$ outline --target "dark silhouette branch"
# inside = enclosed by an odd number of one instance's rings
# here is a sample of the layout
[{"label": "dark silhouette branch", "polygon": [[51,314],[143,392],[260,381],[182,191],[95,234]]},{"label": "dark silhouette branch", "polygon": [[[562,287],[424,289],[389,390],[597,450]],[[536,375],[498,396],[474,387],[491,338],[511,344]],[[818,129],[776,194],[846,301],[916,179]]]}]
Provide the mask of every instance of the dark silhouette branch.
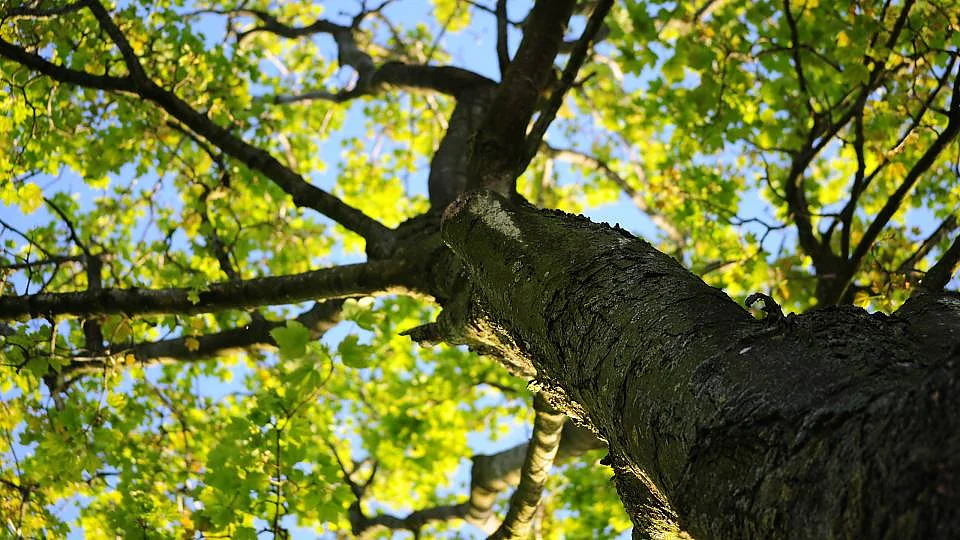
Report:
[{"label": "dark silhouette branch", "polygon": [[[44,197],[44,202],[57,214],[67,227],[71,241],[84,253],[83,260],[87,284],[86,288],[88,292],[95,293],[102,289],[102,275],[103,263],[102,254],[94,255],[80,237],[73,222],[63,210],[50,199]],[[95,318],[87,318],[81,324],[84,333],[86,350],[92,353],[101,352],[103,345],[103,336],[100,321]]]},{"label": "dark silhouette branch", "polygon": [[497,23],[497,42],[496,46],[498,62],[501,78],[505,75],[510,63],[509,50],[507,8],[507,0],[497,0],[495,12]]},{"label": "dark silhouette branch", "polygon": [[801,49],[799,39],[799,34],[796,21],[791,10],[789,0],[784,0],[783,5],[785,20],[788,26],[790,34],[790,48],[793,65],[797,77],[798,87],[805,98],[805,105],[811,115],[816,115],[812,104],[800,54]]},{"label": "dark silhouette branch", "polygon": [[0,265],[0,270],[28,270],[47,265],[59,265],[70,262],[80,262],[84,260],[84,256],[77,255],[73,256],[54,256],[42,259],[31,261],[27,261]]},{"label": "dark silhouette branch", "polygon": [[540,144],[549,126],[553,121],[562,104],[566,93],[572,86],[576,80],[576,76],[586,59],[589,49],[603,25],[603,21],[613,4],[613,0],[599,0],[589,18],[582,34],[573,47],[559,82],[553,89],[546,107],[541,111],[525,141],[527,153],[519,168],[521,172],[527,167],[540,148]]},{"label": "dark silhouette branch", "polygon": [[340,103],[362,96],[374,94],[385,84],[412,88],[433,90],[441,93],[456,96],[467,86],[492,83],[489,79],[466,69],[449,66],[435,66],[389,62],[378,67],[371,56],[359,47],[354,34],[357,25],[362,18],[379,10],[381,7],[358,14],[350,26],[341,25],[321,18],[306,26],[294,26],[284,23],[268,12],[253,9],[221,10],[211,11],[218,14],[241,14],[253,16],[260,21],[261,25],[239,34],[239,40],[258,32],[267,32],[290,39],[317,34],[326,34],[332,37],[337,46],[338,62],[341,67],[350,67],[357,71],[358,78],[353,88],[335,92],[315,90],[293,95],[280,95],[273,98],[276,104],[287,104],[315,100],[324,100]]},{"label": "dark silhouette branch", "polygon": [[[200,336],[186,336],[130,345],[113,344],[108,348],[110,356],[75,357],[59,373],[60,379],[73,381],[85,375],[101,373],[112,361],[112,357],[132,355],[137,363],[142,366],[162,364],[196,362],[250,350],[275,347],[276,343],[270,333],[273,329],[286,326],[287,320],[270,320],[256,318],[246,325]],[[309,329],[313,338],[318,339],[340,320],[340,310],[343,300],[329,300],[315,303],[313,307],[293,319]]]},{"label": "dark silhouette branch", "polygon": [[549,75],[553,69],[553,63],[563,39],[565,29],[575,4],[573,0],[538,0],[529,14],[520,46],[494,97],[486,117],[475,139],[470,164],[471,177],[468,187],[472,189],[487,188],[511,197],[515,192],[515,182],[526,159],[525,139],[528,125],[534,113],[541,94],[548,84]]},{"label": "dark silhouette branch", "polygon": [[845,259],[849,257],[850,251],[850,238],[852,230],[852,224],[857,202],[865,187],[866,179],[866,161],[864,149],[864,116],[863,106],[860,106],[855,116],[854,123],[855,140],[853,144],[857,160],[857,168],[851,190],[849,202],[842,210],[839,220],[842,222],[840,256]]},{"label": "dark silhouette branch", "polygon": [[469,505],[464,503],[453,505],[447,505],[432,507],[412,512],[406,516],[401,517],[386,513],[381,513],[368,517],[359,513],[355,510],[351,515],[357,517],[353,520],[355,524],[352,528],[355,535],[359,537],[366,531],[376,528],[381,527],[393,530],[407,530],[418,534],[421,528],[428,523],[438,521],[451,521],[457,519],[466,519]]},{"label": "dark silhouette branch", "polygon": [[951,98],[949,122],[946,127],[913,166],[899,186],[887,200],[865,232],[862,238],[856,247],[851,257],[852,268],[858,267],[863,258],[875,242],[880,233],[900,207],[903,201],[923,174],[933,165],[940,154],[957,136],[960,131],[960,70],[958,70],[954,83]]},{"label": "dark silhouette branch", "polygon": [[[809,132],[801,150],[793,154],[790,168],[784,183],[784,198],[791,218],[797,229],[799,246],[813,259],[815,267],[820,269],[829,267],[834,258],[827,245],[820,242],[814,234],[810,212],[803,183],[803,172],[819,151],[819,147],[814,144],[818,136],[816,124]],[[833,131],[822,139],[826,141],[842,127],[838,124]]]},{"label": "dark silhouette branch", "polygon": [[214,283],[201,290],[184,288],[148,289],[103,289],[80,292],[46,293],[22,296],[0,296],[0,320],[46,316],[120,314],[133,315],[167,313],[191,314],[214,312],[227,309],[296,303],[310,300],[344,298],[352,296],[410,292],[412,288],[406,285],[411,278],[412,266],[405,261],[383,260],[321,269],[298,274]]},{"label": "dark silhouette branch", "polygon": [[[883,80],[883,76],[888,70],[887,64],[865,57],[864,64],[875,63],[867,81],[859,86],[856,98],[836,120],[831,120],[831,113],[840,108],[855,91],[856,86],[826,111],[814,114],[812,126],[801,148],[792,152],[791,166],[784,183],[784,197],[791,217],[797,229],[799,246],[812,258],[818,275],[831,276],[850,273],[850,269],[857,267],[834,254],[827,243],[819,241],[814,233],[803,181],[803,174],[809,164],[843,127],[847,125],[864,106],[870,94]],[[915,0],[907,0],[890,32],[885,46],[892,49],[906,24],[908,14]],[[817,293],[821,303],[831,304],[837,301],[836,290],[842,288],[835,285]],[[863,182],[864,187],[872,179],[872,175]]]},{"label": "dark silhouette branch", "polygon": [[957,271],[960,266],[960,236],[958,236],[936,264],[928,270],[920,284],[920,290],[935,293],[943,290]]},{"label": "dark silhouette branch", "polygon": [[44,8],[24,5],[13,7],[0,12],[0,20],[9,21],[24,18],[40,19],[54,17],[67,14],[78,11],[84,7],[84,2],[80,1],[76,1],[60,6]]},{"label": "dark silhouette branch", "polygon": [[436,66],[395,62],[388,62],[378,67],[371,66],[368,78],[362,75],[353,88],[338,92],[331,92],[324,90],[316,90],[293,95],[284,95],[273,97],[274,102],[278,104],[289,104],[319,100],[331,101],[337,103],[345,102],[358,97],[376,94],[385,85],[403,88],[429,90],[456,97],[468,90],[481,86],[495,84],[492,80],[466,69],[450,66]]},{"label": "dark silhouette branch", "polygon": [[135,88],[131,76],[118,77],[106,75],[98,75],[65,67],[51,62],[42,57],[9,42],[0,37],[0,56],[19,64],[59,82],[89,88],[111,91],[135,93]]},{"label": "dark silhouette branch", "polygon": [[[852,227],[852,219],[860,197],[866,190],[879,173],[890,163],[890,159],[885,155],[869,175],[863,176],[863,172],[865,158],[863,154],[863,106],[858,109],[856,118],[854,146],[858,161],[858,170],[851,190],[851,194],[840,213],[840,221],[843,225],[841,243],[841,253],[844,258],[849,257],[849,238]],[[936,86],[927,96],[920,109],[912,118],[910,123],[892,147],[893,151],[901,147],[910,135],[916,130],[927,111],[932,109],[933,102],[947,84],[957,56],[951,56],[942,76],[938,77],[938,82]],[[835,220],[824,236],[825,242],[829,242],[830,234],[839,221]]]},{"label": "dark silhouette branch", "polygon": [[[318,19],[307,26],[293,26],[284,23],[266,11],[253,9],[236,9],[225,13],[250,15],[259,20],[260,25],[238,34],[238,41],[260,32],[268,32],[289,39],[295,39],[320,33],[333,34],[340,32],[350,32],[352,28],[323,19]],[[337,40],[339,46],[339,39]]]},{"label": "dark silhouette branch", "polygon": [[135,51],[120,29],[112,19],[103,4],[98,0],[83,0],[100,25],[120,52],[122,58],[133,80],[137,86],[145,87],[152,82],[147,75]]},{"label": "dark silhouette branch", "polygon": [[926,238],[923,241],[914,253],[900,264],[897,269],[897,273],[909,273],[913,271],[916,266],[932,249],[946,235],[954,231],[958,225],[956,216],[951,214],[941,222],[937,229]]}]

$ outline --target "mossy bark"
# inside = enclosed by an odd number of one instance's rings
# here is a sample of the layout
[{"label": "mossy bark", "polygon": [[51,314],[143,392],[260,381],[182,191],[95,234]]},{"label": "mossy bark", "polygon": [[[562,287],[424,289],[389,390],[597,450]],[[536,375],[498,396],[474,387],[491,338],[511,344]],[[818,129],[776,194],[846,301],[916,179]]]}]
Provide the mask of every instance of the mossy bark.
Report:
[{"label": "mossy bark", "polygon": [[509,201],[491,192],[479,192],[461,198],[446,211],[441,235],[467,269],[472,286],[467,304],[467,318],[474,333],[495,327],[499,336],[474,336],[478,342],[499,343],[504,356],[524,359],[537,384],[553,397],[554,405],[589,425],[608,442],[617,485],[639,538],[688,533],[697,538],[946,538],[960,530],[960,404],[957,361],[960,354],[960,299],[950,294],[919,296],[892,317],[849,307],[825,309],[779,319],[757,320],[723,293],[711,287],[647,243],[618,228]]}]

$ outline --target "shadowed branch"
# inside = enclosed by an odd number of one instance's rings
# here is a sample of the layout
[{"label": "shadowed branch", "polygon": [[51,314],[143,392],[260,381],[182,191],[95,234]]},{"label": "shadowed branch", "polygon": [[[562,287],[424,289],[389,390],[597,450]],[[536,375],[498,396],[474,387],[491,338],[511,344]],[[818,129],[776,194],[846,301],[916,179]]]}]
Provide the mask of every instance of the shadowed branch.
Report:
[{"label": "shadowed branch", "polygon": [[409,292],[411,288],[406,285],[411,278],[411,266],[404,261],[387,260],[339,266],[290,275],[214,283],[201,290],[184,288],[148,289],[107,289],[62,293],[44,293],[22,296],[0,296],[0,320],[6,320],[39,316],[122,314],[130,315],[168,313],[192,314],[213,312],[227,309],[296,303],[310,300],[343,298],[351,296]]}]

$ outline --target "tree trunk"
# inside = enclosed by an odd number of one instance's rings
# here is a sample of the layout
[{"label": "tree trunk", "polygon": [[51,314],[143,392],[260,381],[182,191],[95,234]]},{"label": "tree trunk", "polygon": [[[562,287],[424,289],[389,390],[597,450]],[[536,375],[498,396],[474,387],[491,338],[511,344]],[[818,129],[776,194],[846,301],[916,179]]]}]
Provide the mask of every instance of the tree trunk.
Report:
[{"label": "tree trunk", "polygon": [[960,334],[960,298],[952,294],[918,296],[892,317],[851,307],[829,308],[781,318],[776,307],[761,321],[646,242],[618,228],[574,216],[511,202],[489,191],[463,196],[446,211],[441,235],[466,268],[473,286],[467,297],[447,302],[439,325],[445,335],[459,334],[510,359],[519,372],[530,373],[558,408],[592,427],[608,444],[616,485],[639,537],[688,533],[697,538],[944,538],[960,530],[960,397],[957,383]]}]

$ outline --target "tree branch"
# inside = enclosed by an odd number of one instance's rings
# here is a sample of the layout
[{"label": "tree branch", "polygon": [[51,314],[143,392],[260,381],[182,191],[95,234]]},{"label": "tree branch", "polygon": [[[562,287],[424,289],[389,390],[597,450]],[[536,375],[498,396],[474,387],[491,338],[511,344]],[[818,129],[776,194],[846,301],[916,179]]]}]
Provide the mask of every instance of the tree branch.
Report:
[{"label": "tree branch", "polygon": [[[834,294],[840,289],[835,280],[840,274],[848,274],[855,266],[835,255],[827,243],[819,241],[813,231],[802,176],[807,166],[844,126],[852,120],[865,103],[869,95],[882,81],[882,76],[887,67],[885,62],[877,62],[868,56],[864,60],[864,64],[875,63],[867,82],[861,85],[856,99],[836,121],[831,120],[829,113],[835,109],[839,109],[847,100],[847,96],[853,94],[853,89],[824,113],[815,114],[813,125],[807,135],[802,148],[794,152],[788,174],[784,185],[785,197],[789,212],[797,228],[799,245],[812,259],[819,275],[825,276],[832,286],[821,287],[822,279],[818,286],[817,296],[821,303],[831,304],[843,295]],[[915,0],[906,0],[886,42],[886,47],[892,49],[906,23],[908,14]],[[872,175],[863,182],[869,184]]]},{"label": "tree branch", "polygon": [[[353,533],[359,535],[372,528],[380,526],[396,530],[416,531],[428,522],[458,519],[463,519],[490,534],[497,529],[492,509],[499,493],[511,486],[517,485],[521,479],[521,472],[530,443],[524,443],[503,451],[489,455],[475,455],[472,459],[470,496],[468,501],[453,505],[446,505],[414,511],[403,518],[387,514],[380,514],[368,517],[358,513],[351,516]],[[563,425],[555,460],[558,462],[578,457],[591,450],[606,448],[606,444],[600,440],[588,429],[578,426],[568,419]]]},{"label": "tree branch", "polygon": [[947,126],[940,134],[909,171],[901,184],[887,200],[873,221],[869,226],[851,256],[851,263],[853,268],[857,267],[876,240],[882,230],[900,207],[904,199],[919,179],[934,163],[939,155],[957,136],[960,131],[960,69],[958,69],[954,82],[949,113],[950,117]]},{"label": "tree branch", "polygon": [[358,537],[368,530],[373,528],[382,527],[393,530],[408,530],[417,534],[423,526],[432,521],[450,521],[456,519],[466,519],[469,503],[461,503],[454,505],[447,505],[432,507],[412,512],[402,518],[391,514],[381,513],[370,517],[362,516],[354,520],[357,524],[352,531]]},{"label": "tree branch", "polygon": [[455,97],[461,96],[464,92],[482,87],[496,85],[495,81],[471,71],[462,68],[451,66],[438,66],[411,64],[407,64],[399,62],[387,62],[378,68],[372,80],[375,85],[383,83],[396,86],[419,89],[428,89]]},{"label": "tree branch", "polygon": [[934,232],[929,235],[920,245],[914,253],[900,264],[897,269],[897,273],[907,273],[912,271],[915,267],[932,249],[944,236],[954,231],[958,226],[956,215],[952,214],[944,219]]},{"label": "tree branch", "polygon": [[82,262],[85,257],[80,255],[70,256],[61,256],[57,255],[42,259],[31,261],[27,260],[23,262],[6,264],[0,265],[0,270],[29,270],[40,266],[51,265],[59,265],[70,262]]},{"label": "tree branch", "polygon": [[[857,174],[853,183],[850,197],[839,214],[843,225],[841,243],[841,255],[846,259],[849,255],[849,238],[851,230],[852,218],[860,197],[871,184],[876,175],[891,161],[885,156],[870,174],[864,177],[865,158],[863,152],[863,104],[857,108],[856,118],[854,148],[857,154],[858,166]],[[951,56],[942,76],[938,77],[938,82],[936,86],[928,95],[917,114],[913,116],[911,122],[891,148],[895,150],[901,147],[909,136],[920,124],[921,120],[927,111],[931,109],[933,102],[947,84],[957,57]],[[825,241],[829,242],[829,230],[825,237]],[[839,222],[835,221],[831,225],[831,229]]]},{"label": "tree branch", "polygon": [[857,160],[857,168],[851,190],[849,202],[842,210],[839,220],[842,224],[840,247],[840,256],[844,259],[848,258],[850,253],[850,238],[852,230],[852,224],[857,202],[866,186],[866,160],[864,150],[864,113],[863,106],[860,106],[854,120],[855,139],[853,144]]},{"label": "tree branch", "polygon": [[97,0],[82,0],[87,6],[111,40],[116,45],[133,80],[137,86],[145,86],[151,83],[141,63],[139,58],[122,32],[112,19],[103,4]]},{"label": "tree branch", "polygon": [[[44,201],[61,219],[67,227],[71,241],[84,253],[83,260],[87,283],[86,292],[95,294],[102,289],[102,276],[103,262],[101,254],[94,255],[81,240],[73,222],[63,210],[51,200],[44,196]],[[99,353],[103,346],[103,336],[100,321],[94,318],[89,318],[82,321],[82,329],[84,334],[86,350],[94,354]]]},{"label": "tree branch", "polygon": [[75,70],[58,65],[0,38],[0,55],[43,74],[59,82],[95,89],[132,93],[154,103],[192,130],[228,155],[266,176],[292,197],[295,205],[311,208],[327,216],[370,241],[382,240],[389,237],[390,229],[334,196],[312,185],[299,175],[283,165],[268,152],[250,144],[218,125],[171,92],[162,88],[144,75],[140,75],[139,62],[135,57],[129,61],[126,57],[132,50],[122,34],[113,32],[109,26],[104,28],[114,40],[124,44],[118,45],[132,74],[124,77],[101,76]]},{"label": "tree branch", "polygon": [[[356,70],[359,78],[353,88],[334,93],[323,90],[318,90],[290,96],[275,96],[275,103],[286,104],[317,99],[339,102],[374,93],[381,84],[387,84],[417,88],[429,89],[455,96],[466,87],[479,84],[493,84],[492,80],[465,69],[449,66],[433,66],[388,62],[378,68],[371,56],[360,48],[353,34],[355,26],[344,26],[322,19],[302,27],[292,26],[281,22],[274,16],[264,11],[249,9],[238,9],[219,13],[237,13],[251,15],[260,20],[262,25],[239,34],[239,40],[257,32],[269,32],[287,38],[295,38],[320,33],[328,34],[335,40],[338,52],[338,62],[341,67],[349,66]],[[371,12],[364,12],[355,17],[355,21],[363,16]]]},{"label": "tree branch", "polygon": [[20,18],[31,18],[36,19],[54,17],[74,12],[83,8],[83,1],[76,1],[60,6],[46,8],[34,7],[29,7],[25,5],[13,7],[0,13],[0,19],[7,21],[11,21]]},{"label": "tree branch", "polygon": [[48,61],[39,55],[30,52],[7,41],[0,37],[0,56],[47,76],[56,81],[72,85],[109,91],[135,92],[135,88],[132,80],[129,76],[117,77],[106,75],[97,75],[65,67]]},{"label": "tree branch", "polygon": [[960,266],[960,236],[958,236],[936,264],[928,270],[920,284],[920,289],[930,292],[938,292],[944,289]]},{"label": "tree branch", "polygon": [[339,92],[331,92],[324,90],[307,91],[301,94],[274,96],[273,101],[278,104],[289,104],[307,101],[320,100],[342,103],[358,97],[376,94],[384,84],[404,88],[429,90],[456,97],[461,96],[465,91],[485,85],[493,86],[496,82],[474,72],[454,66],[437,66],[396,62],[387,62],[378,68],[374,68],[370,75],[357,83],[353,88]]},{"label": "tree branch", "polygon": [[543,395],[538,393],[534,397],[534,406],[536,413],[532,438],[528,446],[522,470],[520,483],[512,495],[509,509],[505,518],[500,526],[489,538],[498,540],[526,538],[529,534],[534,516],[539,505],[546,480],[557,453],[564,421],[564,415],[549,405]]},{"label": "tree branch", "polygon": [[[269,332],[276,328],[286,326],[287,320],[275,321],[255,318],[245,326],[199,336],[187,336],[137,344],[128,347],[113,343],[109,349],[111,355],[133,355],[137,362],[145,366],[158,364],[195,362],[260,347],[275,347],[276,343]],[[316,303],[313,307],[293,319],[309,329],[313,338],[317,339],[339,321],[342,300],[330,300]],[[60,375],[63,379],[101,372],[108,364],[110,359],[104,355],[85,358],[78,357],[62,368]],[[189,346],[188,340],[196,341]]]},{"label": "tree branch", "polygon": [[505,75],[484,121],[476,137],[470,163],[471,179],[468,187],[493,189],[508,197],[515,195],[515,181],[526,158],[525,135],[539,98],[546,85],[568,21],[575,4],[574,0],[537,0],[529,16],[522,40],[516,55]]},{"label": "tree branch", "polygon": [[803,250],[813,259],[815,268],[822,269],[828,266],[832,259],[830,249],[818,240],[814,234],[803,183],[803,172],[815,156],[818,150],[813,143],[817,136],[812,129],[804,144],[804,148],[793,156],[790,169],[784,183],[784,197],[792,220],[797,228],[798,236],[798,242]]},{"label": "tree branch", "polygon": [[107,289],[62,293],[45,293],[23,296],[0,296],[0,320],[18,319],[26,316],[122,314],[131,315],[165,313],[193,314],[213,312],[227,309],[286,304],[318,299],[332,299],[352,296],[410,292],[413,288],[407,286],[411,278],[412,266],[405,261],[385,260],[320,269],[299,274],[215,283],[202,290],[183,288],[153,289]]},{"label": "tree branch", "polygon": [[274,16],[265,11],[253,9],[238,9],[229,11],[228,13],[250,15],[256,17],[262,24],[249,30],[240,33],[237,38],[241,40],[253,34],[261,32],[268,32],[289,39],[294,39],[319,33],[333,34],[344,31],[350,32],[351,28],[346,26],[340,25],[324,19],[319,19],[306,26],[294,26],[283,23]]},{"label": "tree branch", "polygon": [[497,0],[495,11],[497,26],[497,42],[496,46],[499,69],[502,77],[506,74],[510,63],[509,52],[507,8],[507,0]]},{"label": "tree branch", "polygon": [[581,67],[586,59],[589,48],[603,25],[603,21],[613,4],[613,0],[599,0],[589,18],[582,34],[573,47],[569,58],[560,78],[559,84],[554,87],[547,104],[541,112],[526,138],[525,142],[527,154],[518,171],[524,171],[539,149],[544,135],[561,107],[566,93],[572,86]]},{"label": "tree branch", "polygon": [[805,75],[803,69],[800,54],[799,34],[795,19],[790,8],[790,0],[784,0],[783,5],[785,20],[789,28],[791,43],[790,47],[794,68],[797,76],[798,86],[801,93],[806,97],[805,104],[808,110],[812,115],[816,114],[810,100],[808,87]]}]

